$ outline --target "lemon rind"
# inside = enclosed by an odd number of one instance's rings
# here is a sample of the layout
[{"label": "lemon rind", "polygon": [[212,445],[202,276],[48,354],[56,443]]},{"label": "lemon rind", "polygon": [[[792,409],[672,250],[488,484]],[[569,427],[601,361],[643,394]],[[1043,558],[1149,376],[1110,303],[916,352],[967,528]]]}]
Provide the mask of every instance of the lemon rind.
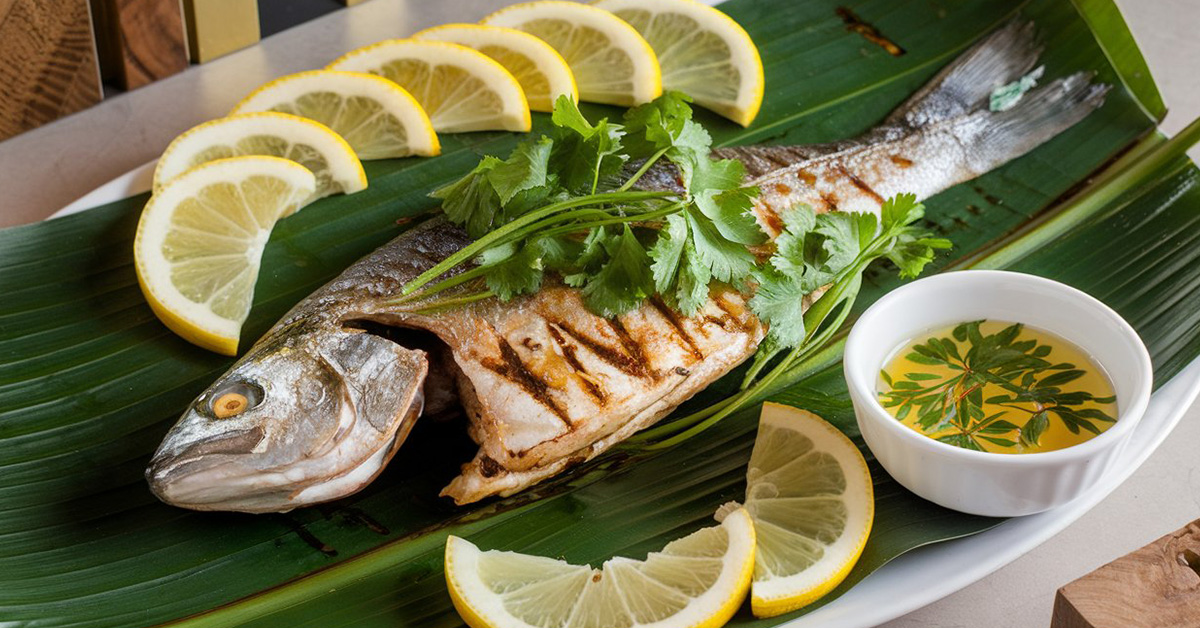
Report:
[{"label": "lemon rind", "polygon": [[[188,168],[173,168],[173,156],[185,163],[196,154],[212,144],[191,146],[208,131],[221,128],[236,131],[228,140],[235,141],[256,135],[274,135],[294,143],[304,143],[315,148],[328,149],[322,151],[331,167],[331,176],[342,188],[342,192],[348,194],[360,191],[367,187],[368,181],[361,162],[343,137],[317,121],[281,112],[268,111],[236,114],[202,123],[177,136],[162,153],[155,168],[152,187],[156,193],[169,181],[183,174]],[[295,132],[292,137],[275,132],[281,130]],[[340,152],[341,159],[329,159],[336,156],[333,151]],[[279,126],[291,128],[280,130]]]},{"label": "lemon rind", "polygon": [[[587,101],[624,106],[631,106],[651,101],[661,95],[663,90],[661,70],[652,47],[632,26],[609,12],[591,5],[561,0],[536,0],[532,2],[519,3],[498,10],[484,17],[479,23],[487,25],[516,28],[527,20],[517,18],[523,14],[530,15],[529,19],[548,17],[561,17],[564,12],[571,13],[574,18],[582,18],[589,25],[600,23],[607,26],[606,31],[619,36],[622,40],[612,42],[623,49],[638,48],[641,55],[630,55],[635,64],[632,80],[635,87],[633,93],[628,94],[628,99],[596,98],[596,93],[589,94],[580,86],[580,98]],[[550,7],[552,11],[559,11],[558,15],[542,16],[534,13],[540,7]],[[647,63],[636,63],[639,58]],[[576,72],[577,84],[580,78]]]},{"label": "lemon rind", "polygon": [[[231,111],[231,115],[258,111],[267,111],[275,106],[292,102],[281,97],[283,85],[297,84],[315,89],[328,89],[345,95],[370,97],[384,105],[403,125],[408,137],[407,152],[393,157],[414,156],[435,156],[441,153],[440,142],[427,114],[413,96],[394,82],[373,74],[340,70],[322,69],[301,72],[282,76],[260,86],[236,104]],[[339,89],[331,89],[330,85],[335,83]]]},{"label": "lemon rind", "polygon": [[[802,608],[825,596],[843,581],[861,556],[873,526],[874,512],[873,485],[868,466],[860,451],[846,435],[828,422],[813,413],[787,405],[767,402],[764,406],[760,425],[769,424],[777,428],[795,429],[795,416],[800,415],[808,425],[821,431],[814,433],[814,429],[796,430],[809,437],[837,443],[845,457],[833,452],[849,481],[853,470],[846,468],[847,458],[852,460],[865,494],[861,496],[862,512],[857,514],[865,521],[854,538],[840,537],[833,545],[843,541],[852,548],[834,568],[824,570],[828,575],[820,576],[817,584],[787,591],[788,581],[811,580],[814,576],[807,571],[771,581],[771,593],[761,594],[762,583],[755,582],[750,590],[752,613],[759,618],[771,617]],[[830,451],[828,446],[821,448],[818,440],[814,439],[815,450]],[[848,481],[845,494],[849,495],[854,488]]]},{"label": "lemon rind", "polygon": [[[200,164],[172,180],[149,200],[141,215],[134,240],[135,270],[139,285],[152,310],[165,325],[179,336],[196,345],[225,355],[236,355],[242,320],[236,321],[220,317],[185,297],[174,288],[169,276],[169,263],[161,257],[161,250],[147,239],[154,237],[159,242],[170,230],[171,208],[188,197],[181,190],[190,184],[197,189],[205,185],[221,182],[239,182],[253,176],[267,175],[283,179],[296,189],[298,212],[304,199],[309,198],[315,189],[315,177],[308,169],[295,162],[280,157],[255,155],[220,159]],[[198,311],[208,312],[206,316],[193,315]],[[257,168],[246,167],[253,162],[257,162]],[[261,244],[257,253],[261,260],[262,248]],[[167,207],[160,209],[160,203],[168,203]],[[198,184],[194,178],[202,178]]]},{"label": "lemon rind", "polygon": [[[549,106],[536,106],[526,93],[526,98],[531,110],[550,112],[559,95],[565,95],[575,102],[580,102],[577,84],[568,64],[558,51],[541,39],[518,29],[478,24],[453,23],[431,27],[413,34],[411,38],[433,41],[443,41],[473,48],[477,45],[491,45],[506,46],[530,59],[541,73],[546,76],[550,86]],[[472,44],[467,42],[468,37],[455,38],[447,35],[456,31],[473,34],[487,40],[487,43]]]},{"label": "lemon rind", "polygon": [[[693,598],[686,608],[692,615],[702,611],[693,610],[706,605],[712,609],[689,623],[670,624],[670,619],[655,621],[655,626],[676,626],[680,628],[717,628],[728,622],[745,601],[753,575],[754,561],[755,531],[749,515],[744,509],[738,509],[725,518],[721,524],[729,533],[730,544],[725,555],[741,556],[740,562],[726,561],[721,573],[711,587],[699,596]],[[495,594],[483,587],[476,587],[473,583],[460,581],[457,575],[472,573],[482,551],[471,542],[451,535],[447,540],[444,559],[445,575],[452,602],[465,622],[472,628],[533,628],[527,623],[508,613],[479,608],[471,603],[472,588],[474,593],[488,598],[486,602],[495,602]],[[720,594],[719,603],[710,602]],[[618,558],[612,560],[630,560]]]},{"label": "lemon rind", "polygon": [[[525,132],[531,131],[531,115],[524,92],[516,78],[500,64],[486,55],[470,47],[443,41],[404,39],[388,39],[353,50],[336,59],[327,66],[327,70],[369,73],[377,63],[403,58],[417,59],[432,64],[456,64],[467,69],[474,75],[484,77],[487,84],[497,91],[504,106],[497,126],[483,126],[468,128],[439,126],[435,118],[437,112],[427,112],[435,131],[450,133],[483,130],[499,130]],[[381,52],[403,53],[385,57]]]},{"label": "lemon rind", "polygon": [[[719,9],[694,0],[593,0],[592,5],[613,12],[625,9],[647,10],[653,13],[678,12],[694,19],[702,26],[723,37],[735,57],[733,61],[736,66],[754,68],[754,73],[743,73],[738,91],[739,97],[737,102],[717,101],[696,102],[745,127],[755,119],[761,107],[765,92],[765,78],[761,56],[753,40],[741,25]],[[669,74],[663,73],[663,87],[667,90],[680,88],[669,83]]]}]

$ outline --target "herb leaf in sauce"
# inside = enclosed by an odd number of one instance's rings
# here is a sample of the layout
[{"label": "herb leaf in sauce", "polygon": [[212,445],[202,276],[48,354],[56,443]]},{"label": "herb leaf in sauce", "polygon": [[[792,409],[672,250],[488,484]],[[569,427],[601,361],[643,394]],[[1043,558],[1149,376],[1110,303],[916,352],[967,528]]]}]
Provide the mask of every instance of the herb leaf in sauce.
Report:
[{"label": "herb leaf in sauce", "polygon": [[[1052,347],[1035,339],[1019,340],[1023,325],[1012,324],[993,334],[983,334],[980,330],[981,320],[957,325],[949,337],[933,337],[914,345],[905,358],[915,364],[948,368],[950,374],[910,372],[897,377],[884,372],[880,375],[889,390],[880,393],[881,404],[892,410],[897,419],[904,420],[915,412],[917,426],[928,435],[938,434],[937,440],[968,449],[983,451],[983,440],[1002,447],[1020,449],[1037,446],[1054,417],[1074,435],[1084,430],[1098,435],[1101,431],[1096,422],[1113,423],[1116,419],[1093,405],[1114,404],[1114,397],[1098,397],[1084,390],[1065,391],[1064,386],[1086,375],[1087,371],[1073,364],[1048,360]],[[985,412],[985,406],[1003,409],[990,413]]]}]

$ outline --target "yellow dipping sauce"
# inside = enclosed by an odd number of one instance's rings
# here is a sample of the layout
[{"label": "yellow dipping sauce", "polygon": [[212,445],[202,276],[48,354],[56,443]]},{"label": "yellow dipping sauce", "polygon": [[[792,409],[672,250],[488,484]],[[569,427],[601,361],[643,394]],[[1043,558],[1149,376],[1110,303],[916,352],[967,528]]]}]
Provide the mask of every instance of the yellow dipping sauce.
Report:
[{"label": "yellow dipping sauce", "polygon": [[900,346],[886,362],[876,386],[881,404],[903,424],[926,436],[959,447],[988,452],[1014,454],[1051,451],[1082,443],[1109,428],[1116,421],[1117,407],[1112,385],[1105,371],[1076,345],[1048,332],[1016,323],[989,321],[974,321],[933,331]]}]

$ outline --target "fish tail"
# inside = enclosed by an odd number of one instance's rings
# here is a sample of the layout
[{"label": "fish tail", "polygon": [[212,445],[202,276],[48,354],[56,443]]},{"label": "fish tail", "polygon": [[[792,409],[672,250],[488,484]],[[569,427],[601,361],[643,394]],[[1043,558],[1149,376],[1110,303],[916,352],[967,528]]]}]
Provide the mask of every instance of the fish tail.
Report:
[{"label": "fish tail", "polygon": [[964,121],[958,135],[966,144],[970,170],[976,173],[987,172],[1023,155],[1071,127],[1103,104],[1111,85],[1090,83],[1095,73],[1081,72],[1051,82],[1027,93],[1012,107],[1004,111],[986,112]]},{"label": "fish tail", "polygon": [[1034,22],[1018,19],[1014,19],[978,42],[943,69],[931,80],[896,109],[884,122],[884,127],[901,125],[913,128],[919,128],[965,115],[984,106],[995,89],[1019,79],[1033,69],[1043,49],[1038,42]]}]

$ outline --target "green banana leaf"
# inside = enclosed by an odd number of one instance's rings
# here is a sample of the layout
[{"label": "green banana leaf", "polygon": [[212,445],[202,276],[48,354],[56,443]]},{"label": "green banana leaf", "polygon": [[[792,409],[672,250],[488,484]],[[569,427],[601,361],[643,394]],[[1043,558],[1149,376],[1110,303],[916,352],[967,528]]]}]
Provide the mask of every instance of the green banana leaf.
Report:
[{"label": "green banana leaf", "polygon": [[[653,453],[623,447],[558,479],[508,499],[457,509],[436,495],[474,450],[461,424],[421,422],[395,461],[367,490],[339,503],[272,516],[188,512],[159,504],[141,477],[150,453],[185,406],[231,362],[174,338],[144,305],[131,266],[132,237],[144,195],[78,215],[0,232],[0,624],[7,626],[459,626],[444,587],[440,558],[446,534],[465,536],[480,545],[596,563],[618,554],[638,556],[710,522],[717,505],[741,497],[757,412],[745,410],[681,447]],[[812,143],[850,137],[869,128],[977,38],[1019,13],[1036,21],[1044,35],[1048,77],[1089,69],[1115,87],[1103,108],[1030,155],[927,202],[930,224],[957,244],[934,268],[1006,267],[1056,278],[1092,293],[1126,316],[1148,342],[1160,383],[1200,354],[1200,171],[1180,154],[1187,139],[1165,144],[1152,130],[1165,111],[1144,62],[1111,0],[956,1],[864,0],[854,10],[907,50],[897,58],[843,28],[834,0],[732,0],[720,7],[744,25],[761,48],[769,88],[759,120],[747,130],[702,113],[717,143]],[[445,137],[444,156],[368,163],[371,188],[354,196],[324,199],[278,225],[268,246],[246,337],[255,338],[293,304],[358,258],[408,228],[405,220],[434,207],[425,193],[470,169],[482,153],[503,154],[518,139],[510,133]],[[875,527],[862,559],[835,596],[902,552],[919,546],[979,532],[1000,522],[941,509],[908,493],[871,462],[878,504]],[[859,440],[842,382],[836,344],[775,399],[813,409]],[[890,271],[872,271],[859,308],[898,284]],[[735,624],[775,625],[795,615],[756,622],[743,610]],[[692,405],[714,398],[731,383],[721,381]],[[588,116],[619,115],[617,110],[591,106]]]}]

